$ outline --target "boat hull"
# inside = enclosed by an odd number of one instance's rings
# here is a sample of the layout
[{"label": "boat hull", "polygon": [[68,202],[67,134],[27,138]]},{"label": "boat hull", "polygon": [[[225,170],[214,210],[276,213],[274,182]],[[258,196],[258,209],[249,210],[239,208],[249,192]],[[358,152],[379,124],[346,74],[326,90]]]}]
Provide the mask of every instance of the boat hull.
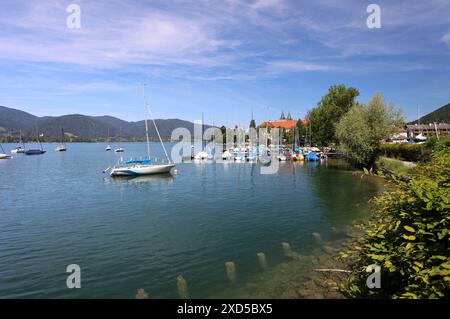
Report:
[{"label": "boat hull", "polygon": [[120,167],[112,169],[110,175],[114,177],[127,176],[137,176],[148,175],[161,174],[170,173],[170,171],[176,164],[165,164],[163,165],[146,165],[138,166]]},{"label": "boat hull", "polygon": [[5,154],[1,153],[3,154],[0,154],[0,159],[9,159],[12,157],[9,155]]},{"label": "boat hull", "polygon": [[18,148],[11,150],[12,155],[13,154],[18,154],[23,153],[26,151],[22,148]]},{"label": "boat hull", "polygon": [[46,153],[46,151],[40,150],[28,150],[23,153],[26,155],[41,155],[45,153]]}]

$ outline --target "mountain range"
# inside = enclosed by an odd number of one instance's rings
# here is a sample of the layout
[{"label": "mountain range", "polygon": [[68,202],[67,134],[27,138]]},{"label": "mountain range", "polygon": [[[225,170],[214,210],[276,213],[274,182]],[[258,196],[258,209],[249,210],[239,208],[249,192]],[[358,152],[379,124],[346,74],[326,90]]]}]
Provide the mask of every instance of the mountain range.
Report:
[{"label": "mountain range", "polygon": [[437,123],[450,123],[450,103],[447,104],[426,115],[421,117],[419,120],[416,120],[407,124],[415,124],[419,122],[422,124],[427,124],[436,122]]},{"label": "mountain range", "polygon": [[[17,139],[21,133],[25,139],[34,139],[41,134],[43,140],[54,140],[61,139],[63,129],[68,140],[77,141],[100,140],[145,140],[145,121],[130,122],[110,116],[88,116],[79,114],[75,114],[53,117],[49,116],[39,117],[20,110],[2,106],[0,106],[0,136],[3,140],[7,137]],[[170,139],[172,131],[176,128],[186,128],[193,134],[194,123],[178,119],[154,119],[163,139]],[[157,135],[153,123],[149,120],[149,135],[152,140],[157,140]],[[204,125],[204,130],[212,126]]]}]

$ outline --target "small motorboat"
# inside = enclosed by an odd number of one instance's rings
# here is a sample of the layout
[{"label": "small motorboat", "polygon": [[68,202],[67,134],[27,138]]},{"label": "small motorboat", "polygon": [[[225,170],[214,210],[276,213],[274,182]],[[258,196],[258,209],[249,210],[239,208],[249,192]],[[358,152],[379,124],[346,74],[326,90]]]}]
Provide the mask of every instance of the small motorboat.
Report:
[{"label": "small motorboat", "polygon": [[224,153],[223,151],[222,158],[222,160],[230,160],[233,156],[227,149]]},{"label": "small motorboat", "polygon": [[281,154],[282,155],[278,155],[277,158],[279,161],[286,161],[287,159],[287,157],[285,155]]},{"label": "small motorboat", "polygon": [[316,161],[320,160],[319,156],[315,153],[317,152],[312,151],[308,153],[306,157],[307,160],[312,161]]},{"label": "small motorboat", "polygon": [[247,157],[247,161],[252,162],[256,161],[257,157],[256,153],[249,153]]},{"label": "small motorboat", "polygon": [[208,153],[207,153],[203,151],[200,152],[196,155],[194,157],[195,160],[204,160],[208,159]]},{"label": "small motorboat", "polygon": [[293,160],[296,161],[304,161],[304,156],[302,154],[298,153],[297,153],[293,155]]},{"label": "small motorboat", "polygon": [[59,152],[63,152],[67,151],[67,148],[65,146],[61,145],[57,147],[56,146],[55,151]]},{"label": "small motorboat", "polygon": [[125,149],[121,147],[120,147],[116,149],[115,150],[116,153],[121,153],[125,151]]},{"label": "small motorboat", "polygon": [[233,156],[235,161],[242,161],[244,158],[240,152],[234,152]]},{"label": "small motorboat", "polygon": [[22,144],[22,146],[19,146],[15,148],[12,150],[11,151],[12,154],[23,154],[25,151],[25,145],[22,138],[22,134],[20,130],[20,144]]},{"label": "small motorboat", "polygon": [[112,148],[109,144],[105,149],[105,151],[111,151],[112,149]]},{"label": "small motorboat", "polygon": [[12,154],[22,154],[26,151],[25,150],[22,146],[18,146],[20,147],[17,147],[12,150],[11,151]]},{"label": "small motorboat", "polygon": [[267,166],[265,165],[270,165],[271,163],[271,157],[266,154],[264,154],[259,157],[259,160],[261,164]]}]

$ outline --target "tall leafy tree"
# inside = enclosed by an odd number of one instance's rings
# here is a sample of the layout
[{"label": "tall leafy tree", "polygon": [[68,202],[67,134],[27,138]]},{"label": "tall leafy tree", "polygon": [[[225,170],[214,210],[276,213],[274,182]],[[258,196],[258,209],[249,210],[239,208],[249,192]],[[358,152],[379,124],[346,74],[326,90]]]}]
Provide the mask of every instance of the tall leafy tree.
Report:
[{"label": "tall leafy tree", "polygon": [[369,168],[372,167],[379,153],[380,145],[380,140],[388,137],[392,131],[392,127],[403,121],[401,110],[396,108],[392,103],[386,104],[384,97],[380,94],[376,94],[367,104],[355,104],[342,118],[336,127],[336,135],[340,142],[340,149],[355,165]]},{"label": "tall leafy tree", "polygon": [[355,98],[359,96],[359,92],[356,88],[350,87],[347,88],[345,85],[334,85],[329,88],[328,94],[324,95],[318,105],[309,112],[307,116],[312,126],[312,134],[313,144],[321,146],[327,146],[333,143],[337,143],[336,130],[336,126],[342,116],[348,112],[352,106],[356,104]]},{"label": "tall leafy tree", "polygon": [[301,119],[299,119],[296,124],[297,134],[298,141],[299,141],[301,145],[304,145],[305,143],[305,139],[307,132],[307,128]]}]

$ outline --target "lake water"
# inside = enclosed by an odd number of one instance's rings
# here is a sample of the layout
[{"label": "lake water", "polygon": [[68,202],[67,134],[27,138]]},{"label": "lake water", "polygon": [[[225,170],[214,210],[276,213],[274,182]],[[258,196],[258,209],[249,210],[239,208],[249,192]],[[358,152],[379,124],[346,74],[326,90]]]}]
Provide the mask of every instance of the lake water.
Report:
[{"label": "lake water", "polygon": [[[349,172],[318,163],[295,164],[281,162],[279,173],[261,176],[258,165],[246,163],[185,163],[177,165],[177,174],[171,177],[163,176],[142,177],[131,179],[113,179],[101,171],[115,162],[121,155],[125,158],[143,155],[147,149],[143,143],[121,143],[127,151],[122,155],[104,151],[106,144],[81,144],[68,144],[68,153],[54,153],[55,144],[44,145],[47,153],[41,156],[24,156],[18,153],[12,160],[0,160],[0,298],[133,298],[139,288],[144,288],[152,298],[178,298],[177,276],[182,274],[187,282],[190,298],[208,298],[221,295],[221,291],[230,290],[230,285],[244,285],[261,272],[256,253],[265,252],[269,270],[288,261],[281,249],[281,242],[288,242],[293,250],[308,254],[318,246],[311,233],[317,232],[326,240],[336,240],[336,229],[343,230],[354,220],[367,216],[366,201],[381,189],[372,181],[354,176]],[[66,266],[77,263],[81,268],[81,289],[67,289],[66,284]],[[236,264],[237,281],[229,285],[225,267],[227,260]],[[158,144],[152,144],[152,150],[157,158],[163,154]],[[2,144],[6,151],[12,149],[15,145]]]}]

